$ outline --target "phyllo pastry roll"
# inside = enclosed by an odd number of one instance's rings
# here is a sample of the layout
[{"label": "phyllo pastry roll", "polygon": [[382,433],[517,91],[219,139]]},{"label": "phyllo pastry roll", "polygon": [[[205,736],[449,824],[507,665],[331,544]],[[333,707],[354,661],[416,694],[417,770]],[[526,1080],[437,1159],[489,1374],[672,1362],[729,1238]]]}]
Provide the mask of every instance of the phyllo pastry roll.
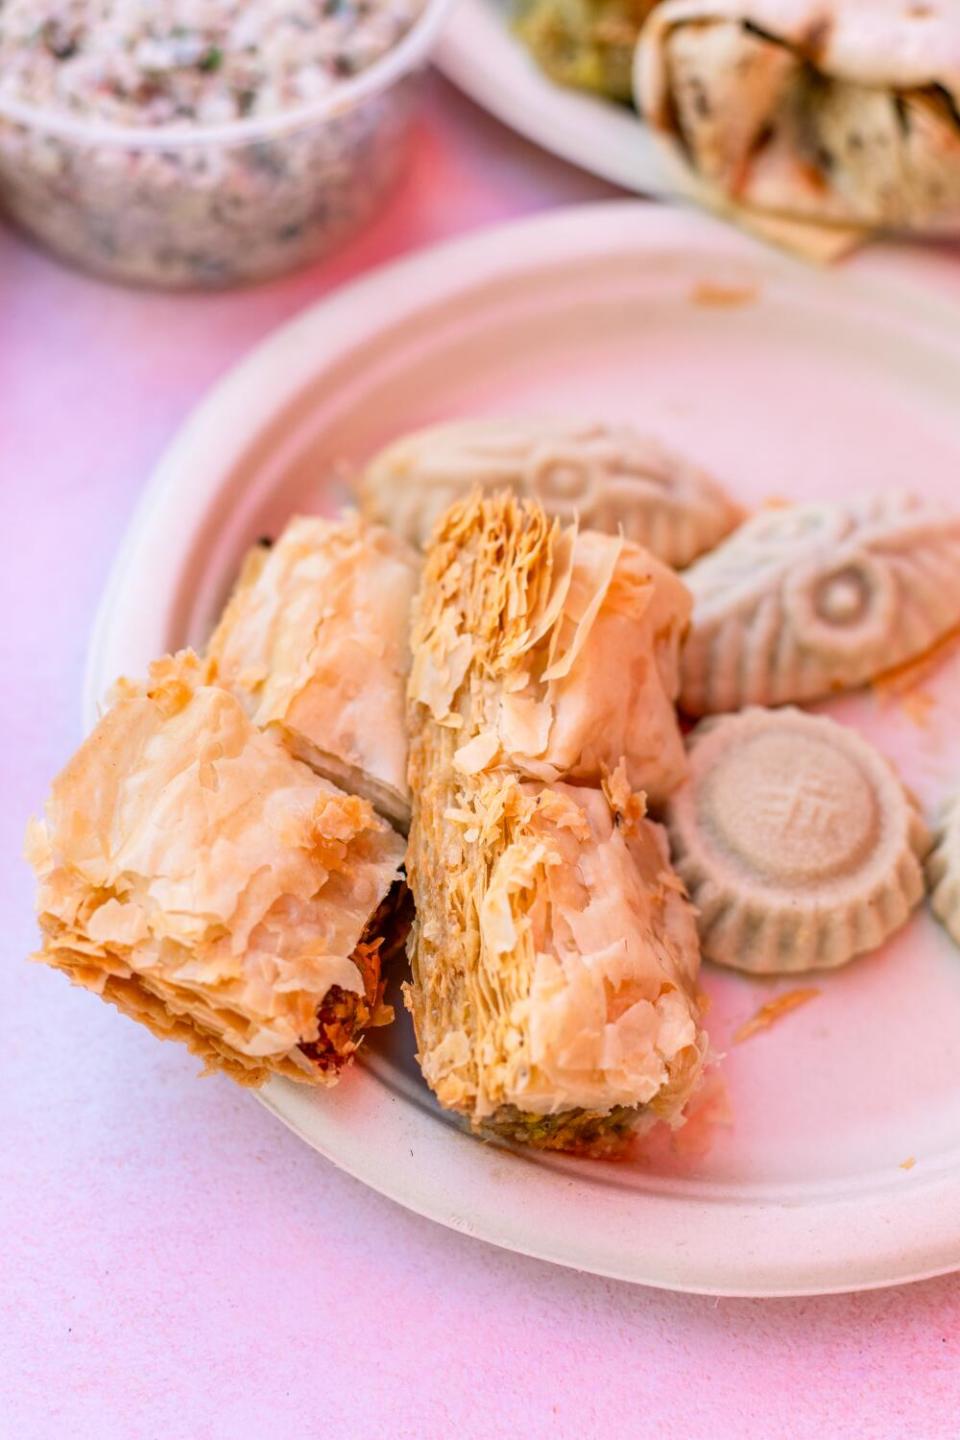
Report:
[{"label": "phyllo pastry roll", "polygon": [[502,494],[486,498],[474,497],[451,508],[437,525],[416,604],[410,693],[415,709],[458,738],[451,762],[458,772],[471,775],[503,764],[530,778],[576,780],[596,784],[623,759],[627,784],[659,802],[684,775],[685,757],[674,705],[679,683],[679,652],[690,614],[689,594],[675,574],[631,541],[552,522],[538,504]]},{"label": "phyllo pastry roll", "polygon": [[417,910],[410,945],[413,979],[407,991],[423,1074],[442,1105],[463,1115],[474,1128],[538,1147],[596,1154],[615,1153],[643,1119],[677,1120],[700,1075],[706,1046],[696,993],[699,954],[693,914],[669,865],[663,831],[645,818],[639,796],[619,812],[599,789],[521,781],[505,771],[463,778],[452,763],[455,732],[436,724],[423,708],[412,748],[414,815],[407,865]]},{"label": "phyllo pastry roll", "polygon": [[255,727],[235,695],[210,682],[210,667],[186,652],[155,665],[143,687],[122,683],[115,701],[54,783],[43,820],[30,825],[27,852],[39,879],[38,910],[43,937],[42,959],[165,1038],[179,1039],[213,1068],[253,1086],[276,1074],[307,1083],[330,1083],[355,1051],[366,1026],[390,1018],[382,1005],[381,950],[401,938],[391,931],[403,842],[364,800],[341,791],[291,756],[276,735]]},{"label": "phyllo pastry roll", "polygon": [[635,62],[635,95],[643,115],[668,144],[703,197],[759,223],[785,221],[873,230],[960,231],[960,7],[952,0],[717,0],[670,0],[657,8],[643,31]]},{"label": "phyllo pastry roll", "polygon": [[206,652],[216,666],[219,682],[239,695],[257,726],[274,728],[293,754],[338,785],[370,800],[381,813],[404,829],[410,816],[406,776],[405,685],[409,666],[409,610],[418,575],[414,553],[389,531],[350,515],[337,521],[314,517],[294,518],[269,550],[259,546],[249,558]]},{"label": "phyllo pastry roll", "polygon": [[924,894],[923,862],[931,840],[918,809],[889,763],[859,734],[826,718],[791,709],[752,709],[702,722],[690,736],[691,770],[689,780],[671,799],[666,815],[674,862],[696,908],[704,956],[734,969],[772,974],[841,966],[858,954],[876,948],[903,925]]},{"label": "phyllo pastry roll", "polygon": [[895,491],[773,509],[758,513],[718,548],[687,571],[684,578],[694,597],[693,624],[682,655],[681,707],[692,716],[738,709],[751,704],[771,705],[814,700],[867,683],[885,671],[920,657],[960,626],[960,516],[939,503]]},{"label": "phyllo pastry roll", "polygon": [[577,518],[585,527],[623,535],[647,548],[668,565],[682,568],[718,543],[740,521],[741,512],[713,479],[689,462],[627,426],[577,421],[517,419],[477,420],[441,424],[396,440],[369,463],[359,484],[365,514],[389,526],[417,547],[426,545],[437,519],[450,505],[476,490],[491,493],[507,489],[540,502],[547,514],[568,522]]}]

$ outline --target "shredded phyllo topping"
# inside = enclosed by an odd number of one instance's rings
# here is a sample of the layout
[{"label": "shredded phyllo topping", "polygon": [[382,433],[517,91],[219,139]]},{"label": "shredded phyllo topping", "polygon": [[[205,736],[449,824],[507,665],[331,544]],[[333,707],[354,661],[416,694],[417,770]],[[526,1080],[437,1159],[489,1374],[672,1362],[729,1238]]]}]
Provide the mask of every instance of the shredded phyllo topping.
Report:
[{"label": "shredded phyllo topping", "polygon": [[673,573],[631,542],[558,524],[533,503],[502,496],[458,504],[447,513],[429,551],[414,628],[410,699],[428,710],[435,724],[457,732],[452,765],[466,776],[504,765],[537,780],[574,779],[600,785],[605,768],[623,764],[623,785],[662,800],[684,775],[684,749],[673,706],[679,684],[679,651],[691,609],[686,589]]},{"label": "shredded phyllo topping", "polygon": [[[435,535],[415,610],[411,683],[411,789],[415,803],[407,870],[418,909],[412,939],[413,983],[408,992],[424,1074],[443,1104],[517,1138],[529,1124],[531,1142],[574,1149],[576,1135],[601,1149],[602,1116],[611,1116],[607,1137],[625,1130],[624,1112],[640,1106],[675,1119],[701,1070],[704,1047],[694,989],[699,955],[692,913],[672,879],[663,833],[644,818],[645,799],[629,787],[629,756],[595,754],[594,787],[565,785],[554,730],[565,697],[556,687],[594,679],[592,650],[612,597],[627,591],[644,641],[643,619],[656,610],[659,575],[636,559],[629,543],[563,529],[530,504],[499,496],[454,507]],[[533,756],[517,744],[510,708],[521,697],[548,723],[527,726],[539,741]],[[584,712],[598,698],[592,689],[577,698]],[[620,653],[621,671],[632,663],[629,653]],[[657,670],[648,649],[646,675]],[[599,733],[587,720],[582,735]]]}]

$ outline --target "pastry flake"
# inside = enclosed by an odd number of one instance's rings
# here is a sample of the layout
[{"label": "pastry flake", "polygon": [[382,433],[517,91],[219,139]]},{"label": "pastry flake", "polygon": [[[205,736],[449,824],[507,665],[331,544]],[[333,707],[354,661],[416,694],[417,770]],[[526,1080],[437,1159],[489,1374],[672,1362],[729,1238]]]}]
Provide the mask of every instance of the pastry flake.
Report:
[{"label": "pastry flake", "polygon": [[674,573],[630,541],[552,522],[537,504],[506,494],[458,503],[437,524],[414,614],[413,660],[409,692],[413,705],[426,707],[435,723],[459,732],[452,763],[461,774],[477,774],[502,765],[539,780],[571,779],[597,785],[623,761],[627,785],[659,803],[684,776],[685,756],[674,707],[679,681],[679,650],[689,617],[688,593]]},{"label": "pastry flake", "polygon": [[716,550],[683,575],[694,597],[693,623],[683,651],[680,705],[691,716],[734,710],[753,704],[770,705],[809,701],[863,685],[883,672],[923,655],[960,624],[960,516],[940,505],[895,491],[837,502],[814,502],[757,513]]},{"label": "pastry flake", "polygon": [[369,799],[381,813],[403,829],[409,821],[409,799],[406,784],[405,684],[409,665],[409,609],[418,576],[415,555],[392,534],[353,515],[336,521],[315,517],[295,517],[270,549],[254,548],[207,649],[220,683],[241,696],[257,726],[275,728],[293,753],[337,785]]},{"label": "pastry flake", "polygon": [[425,546],[439,517],[452,504],[476,491],[490,493],[506,489],[539,502],[548,515],[607,533],[619,533],[645,547],[669,566],[683,567],[718,543],[740,521],[741,512],[712,479],[650,438],[625,427],[598,423],[522,420],[474,420],[442,424],[399,439],[373,459],[360,480],[361,504],[372,519],[388,525],[414,545]]},{"label": "pastry flake", "polygon": [[657,8],[643,30],[634,62],[634,95],[642,115],[666,148],[684,183],[694,195],[780,241],[817,254],[831,233],[843,241],[872,230],[960,231],[960,12],[952,0],[708,0],[669,0]]},{"label": "pastry flake", "polygon": [[924,894],[923,864],[930,838],[919,812],[888,762],[857,733],[826,718],[792,710],[753,710],[702,722],[690,737],[690,776],[671,799],[666,816],[674,864],[697,910],[703,956],[729,967],[755,973],[774,974],[840,966],[858,954],[878,947],[903,924]]},{"label": "pastry flake", "polygon": [[28,832],[27,853],[39,880],[37,906],[44,946],[37,956],[149,1027],[156,1035],[182,1040],[213,1069],[222,1069],[242,1083],[257,1085],[274,1073],[307,1083],[332,1082],[356,1048],[366,1025],[384,1022],[380,968],[382,946],[395,942],[391,921],[404,843],[363,800],[340,791],[289,755],[275,734],[258,731],[235,696],[211,682],[212,668],[188,652],[157,663],[143,686],[125,682],[97,726],[55,781],[44,815]]}]

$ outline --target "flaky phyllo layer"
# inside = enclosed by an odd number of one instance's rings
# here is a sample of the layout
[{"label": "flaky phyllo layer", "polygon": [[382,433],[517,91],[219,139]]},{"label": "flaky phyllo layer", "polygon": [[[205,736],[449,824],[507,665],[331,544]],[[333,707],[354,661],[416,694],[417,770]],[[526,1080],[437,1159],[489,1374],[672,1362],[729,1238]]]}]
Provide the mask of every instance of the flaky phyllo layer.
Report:
[{"label": "flaky phyllo layer", "polygon": [[38,908],[44,944],[38,956],[142,1022],[160,1036],[181,1039],[208,1063],[251,1085],[275,1073],[306,1082],[330,1081],[355,1050],[364,1026],[384,1019],[379,956],[389,918],[388,896],[402,861],[403,843],[364,800],[345,794],[290,756],[276,736],[256,729],[235,697],[211,681],[212,667],[186,652],[155,664],[145,685],[122,684],[102,720],[54,783],[44,819],[31,825],[27,852],[39,878]]},{"label": "flaky phyllo layer", "polygon": [[236,692],[259,727],[275,729],[292,753],[338,785],[367,798],[389,819],[405,829],[409,816],[406,774],[405,690],[409,663],[409,609],[417,582],[417,559],[404,542],[381,527],[349,514],[338,520],[315,517],[294,517],[271,548],[252,551],[208,648],[219,682]]},{"label": "flaky phyllo layer", "polygon": [[[669,864],[663,833],[648,820],[625,761],[612,759],[624,736],[645,743],[644,726],[664,724],[644,685],[621,689],[622,715],[611,695],[634,662],[628,643],[649,645],[645,676],[667,706],[655,658],[657,632],[670,629],[665,599],[655,624],[643,623],[657,604],[649,570],[638,624],[615,630],[621,651],[591,651],[626,551],[628,592],[642,562],[622,542],[560,530],[534,505],[500,497],[453,507],[436,532],[414,614],[410,718],[413,815],[407,866],[417,912],[411,937],[413,980],[408,992],[423,1072],[443,1105],[465,1114],[476,1127],[559,1148],[607,1149],[610,1136],[624,1134],[624,1109],[675,1119],[697,1080],[705,1050],[696,995],[699,954],[692,914]],[[664,589],[683,605],[673,624],[686,623],[686,592],[667,574]],[[606,786],[563,783],[571,773]],[[650,762],[633,751],[634,769]]]},{"label": "flaky phyllo layer", "polygon": [[538,504],[503,495],[455,504],[438,525],[429,551],[415,618],[410,690],[416,730],[424,709],[435,724],[459,732],[452,763],[460,774],[474,774],[501,764],[525,776],[550,781],[562,778],[597,784],[623,760],[627,784],[658,802],[683,779],[685,758],[674,706],[679,686],[679,651],[692,608],[688,592],[676,575],[641,548],[623,539],[549,521]]},{"label": "flaky phyllo layer", "polygon": [[646,1106],[662,1117],[675,1118],[700,1072],[703,1048],[695,990],[698,950],[692,914],[669,864],[661,827],[613,809],[601,790],[521,781],[501,771],[424,799],[410,858],[410,877],[419,907],[414,931],[412,1005],[425,1077],[444,1105],[465,1112],[475,1122],[495,1121],[504,1106],[538,1117],[577,1109],[604,1114],[619,1106]]}]

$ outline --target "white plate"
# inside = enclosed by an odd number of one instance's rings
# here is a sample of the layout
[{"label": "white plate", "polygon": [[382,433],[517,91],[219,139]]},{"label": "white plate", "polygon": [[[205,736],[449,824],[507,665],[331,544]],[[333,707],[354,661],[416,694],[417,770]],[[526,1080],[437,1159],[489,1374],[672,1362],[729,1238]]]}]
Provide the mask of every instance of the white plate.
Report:
[{"label": "white plate", "polygon": [[[960,310],[903,277],[904,261],[873,253],[840,273],[812,271],[699,216],[622,202],[549,215],[482,234],[392,266],[318,305],[263,345],[206,398],[160,463],[117,562],[92,646],[86,716],[118,672],[141,672],[152,655],[206,636],[248,541],[278,529],[293,510],[333,504],[337,462],[362,458],[398,431],[449,415],[547,410],[593,414],[648,426],[713,469],[744,499],[832,494],[850,487],[911,482],[931,494],[954,495],[960,467]],[[437,1112],[415,1071],[406,1016],[368,1048],[366,1061],[329,1094],[273,1081],[265,1102],[307,1142],[360,1179],[425,1215],[501,1245],[568,1265],[659,1286],[724,1294],[807,1293],[881,1285],[960,1267],[960,955],[925,910],[885,949],[817,982],[821,995],[765,1033],[734,1047],[731,1032],[773,993],[789,987],[706,970],[710,1027],[730,1093],[731,1127],[692,1126],[643,1160],[612,1165],[512,1153],[465,1137]],[[949,661],[927,688],[937,702],[922,727],[903,705],[857,696],[830,707],[894,755],[925,804],[932,804],[950,782],[950,736],[960,729],[960,668]]]},{"label": "white plate", "polygon": [[495,117],[541,147],[594,174],[630,190],[654,196],[676,195],[677,185],[647,129],[630,107],[559,85],[546,76],[510,29],[511,0],[457,0],[433,53],[434,62],[456,86]]}]

